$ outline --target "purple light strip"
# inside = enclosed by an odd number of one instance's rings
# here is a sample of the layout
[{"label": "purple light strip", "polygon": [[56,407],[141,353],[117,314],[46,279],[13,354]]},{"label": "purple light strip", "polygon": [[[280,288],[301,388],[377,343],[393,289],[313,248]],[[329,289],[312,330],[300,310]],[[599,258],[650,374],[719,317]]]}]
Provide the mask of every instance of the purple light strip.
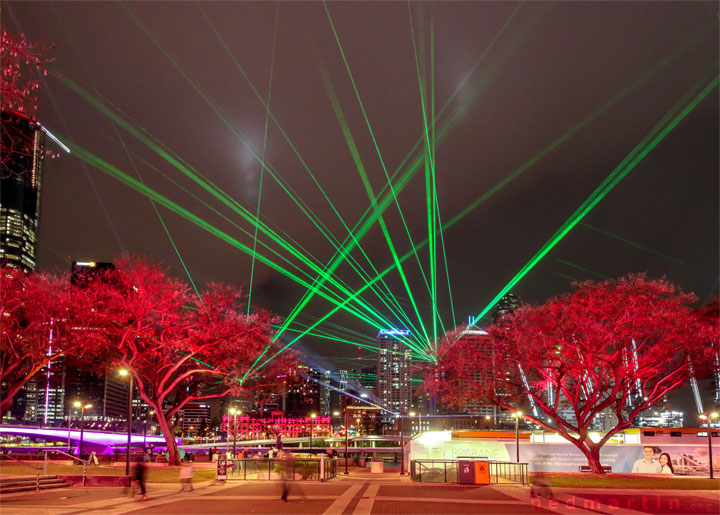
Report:
[{"label": "purple light strip", "polygon": [[[23,436],[42,436],[61,441],[67,440],[68,434],[72,440],[80,441],[80,431],[68,431],[64,429],[60,430],[25,427],[20,427],[0,426],[0,433],[7,434],[13,434]],[[84,442],[100,445],[114,445],[127,444],[127,434],[108,433],[84,430],[83,438]],[[135,435],[131,435],[131,443],[141,443],[145,442],[155,444],[165,444],[165,437]]]}]

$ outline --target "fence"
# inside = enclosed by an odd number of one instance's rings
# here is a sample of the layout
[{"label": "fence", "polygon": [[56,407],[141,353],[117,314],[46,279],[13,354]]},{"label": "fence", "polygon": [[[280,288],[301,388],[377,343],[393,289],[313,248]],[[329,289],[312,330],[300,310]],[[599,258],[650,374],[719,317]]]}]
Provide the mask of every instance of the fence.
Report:
[{"label": "fence", "polygon": [[337,473],[337,459],[328,459],[307,458],[270,459],[266,458],[259,459],[255,458],[237,459],[228,460],[227,480],[287,480],[310,481],[326,481],[335,477]]},{"label": "fence", "polygon": [[[457,482],[457,460],[427,459],[411,460],[410,465],[410,473],[412,481],[425,482]],[[489,466],[490,484],[514,483],[528,484],[528,463],[503,462],[488,460]]]}]

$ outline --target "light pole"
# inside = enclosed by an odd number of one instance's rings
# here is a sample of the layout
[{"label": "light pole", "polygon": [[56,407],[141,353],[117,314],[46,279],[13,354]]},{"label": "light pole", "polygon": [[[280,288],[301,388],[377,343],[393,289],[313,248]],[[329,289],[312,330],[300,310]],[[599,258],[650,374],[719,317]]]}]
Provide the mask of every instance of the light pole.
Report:
[{"label": "light pole", "polygon": [[79,401],[75,401],[74,406],[81,409],[81,419],[80,432],[79,455],[82,460],[83,450],[84,425],[84,413],[85,409],[89,409],[92,408],[92,404],[87,404]]},{"label": "light pole", "polygon": [[311,416],[311,430],[310,435],[309,448],[312,449],[312,444],[314,428],[315,418],[318,416],[314,413],[312,413]]},{"label": "light pole", "polygon": [[346,404],[345,411],[345,428],[344,426],[345,432],[345,470],[344,475],[349,475],[348,468],[348,463],[349,459],[348,454],[349,448],[348,450],[349,445],[348,444],[349,440],[348,415],[348,408]]},{"label": "light pole", "polygon": [[[412,411],[408,413],[408,417],[409,415],[411,418],[411,419],[417,414],[413,411]],[[411,421],[411,439],[412,437],[412,420]]]},{"label": "light pole", "polygon": [[237,415],[241,412],[235,408],[231,408],[229,411],[233,418],[233,450],[232,455],[234,459],[236,455],[237,428]]},{"label": "light pole", "polygon": [[403,476],[405,475],[404,470],[404,458],[405,454],[404,437],[404,417],[402,412],[400,412],[400,437],[401,435],[400,443],[402,451],[401,456],[401,470],[400,475]]},{"label": "light pole", "polygon": [[70,453],[71,445],[71,427],[72,411],[72,407],[69,407],[68,412],[68,435],[67,444],[68,454]]},{"label": "light pole", "polygon": [[125,474],[130,475],[130,462],[131,442],[132,420],[132,408],[133,394],[134,378],[128,369],[120,369],[119,374],[124,377],[128,376],[129,378],[128,400],[127,413],[127,437],[126,460],[126,465]]},{"label": "light pole", "polygon": [[[336,419],[340,416],[340,412],[338,411],[334,411],[333,413],[333,417]],[[334,429],[334,424],[333,426],[332,431],[335,435],[336,431]]]},{"label": "light pole", "polygon": [[712,450],[712,433],[711,420],[719,417],[717,412],[712,413],[702,414],[700,416],[701,419],[706,421],[707,425],[708,444],[709,468],[710,479],[714,479],[713,463]]},{"label": "light pole", "polygon": [[512,414],[515,418],[515,432],[516,454],[516,462],[519,463],[519,421],[523,414],[523,411],[518,411]]}]

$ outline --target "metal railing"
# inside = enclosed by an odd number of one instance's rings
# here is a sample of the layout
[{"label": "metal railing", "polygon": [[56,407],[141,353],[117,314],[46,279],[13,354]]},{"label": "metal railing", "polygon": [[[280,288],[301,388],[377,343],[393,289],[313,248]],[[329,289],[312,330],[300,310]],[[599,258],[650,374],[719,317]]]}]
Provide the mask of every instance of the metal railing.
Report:
[{"label": "metal railing", "polygon": [[[2,460],[10,459],[22,465],[26,466],[35,470],[40,470],[40,467],[37,467],[17,458],[14,457],[7,454],[2,454]],[[40,478],[41,476],[40,472],[36,472],[35,477],[35,486],[36,492],[40,490]],[[46,472],[46,466],[45,464],[43,475],[47,475]]]},{"label": "metal railing", "polygon": [[457,460],[427,459],[421,460],[411,460],[410,465],[410,473],[412,481],[425,482],[457,482]]},{"label": "metal railing", "polygon": [[228,460],[227,480],[282,480],[305,481],[326,481],[337,476],[337,459],[295,458],[284,459],[278,458],[247,458],[243,459],[232,459]]},{"label": "metal railing", "polygon": [[85,460],[64,452],[57,450],[52,451],[44,451],[45,456],[44,467],[45,474],[47,473],[47,469],[48,453],[51,452],[62,455],[66,456],[72,460],[75,460],[83,465],[83,473],[82,486],[86,486],[87,472],[87,466],[92,458]]},{"label": "metal railing", "polygon": [[528,464],[526,463],[507,462],[495,461],[490,461],[490,477],[491,483],[519,483],[524,485],[529,483],[528,472]]},{"label": "metal railing", "polygon": [[[458,476],[457,460],[430,459],[410,460],[410,473],[412,481],[425,482],[457,482]],[[529,483],[528,474],[528,463],[505,462],[489,460],[481,460],[489,462],[489,484],[504,484],[517,483],[525,485]]]}]

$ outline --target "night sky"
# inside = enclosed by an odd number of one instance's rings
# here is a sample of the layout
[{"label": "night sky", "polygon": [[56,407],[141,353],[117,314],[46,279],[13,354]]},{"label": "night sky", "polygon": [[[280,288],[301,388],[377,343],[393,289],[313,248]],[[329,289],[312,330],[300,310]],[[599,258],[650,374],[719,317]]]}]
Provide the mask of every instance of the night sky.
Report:
[{"label": "night sky", "polygon": [[[422,150],[424,132],[418,68],[433,85],[436,114],[452,98],[436,124],[449,129],[436,140],[436,180],[441,219],[444,224],[487,192],[495,192],[445,232],[444,240],[457,323],[480,312],[502,288],[683,95],[718,65],[718,6],[717,2],[579,2],[573,3],[453,2],[412,4],[410,15],[407,3],[328,3],[328,9],[388,174],[393,173],[418,141],[414,157]],[[322,3],[161,2],[153,3],[5,2],[2,23],[34,40],[57,44],[49,76],[42,84],[39,120],[65,142],[85,149],[251,247],[254,240],[154,170],[152,166],[251,233],[251,226],[68,87],[68,78],[178,156],[253,213],[257,207],[261,167],[248,145],[262,156],[267,114],[248,81],[266,102],[270,91],[270,111],[346,224],[353,227],[370,203],[327,90],[334,91],[375,194],[388,183]],[[511,290],[525,302],[538,303],[570,289],[570,282],[642,272],[665,277],[704,300],[718,291],[718,91],[716,87],[640,163],[526,276]],[[70,260],[109,261],[125,252],[158,258],[178,277],[187,277],[150,200],[71,154],[44,161],[39,257],[40,269],[68,270]],[[193,279],[200,284],[213,280],[249,285],[251,257],[159,205],[159,212]],[[339,239],[348,232],[271,118],[264,153],[268,165]],[[290,236],[318,261],[327,263],[335,249],[267,172],[263,174],[260,219]],[[252,286],[253,303],[287,316],[305,289],[258,262]],[[411,237],[418,243],[428,236],[424,170],[423,166],[397,197]],[[348,357],[370,366],[372,354],[346,344],[304,338],[303,347],[327,358]],[[392,264],[392,255],[377,223],[360,243],[379,271]],[[416,300],[428,324],[430,298],[413,257],[403,265]],[[412,248],[394,203],[383,215],[395,248],[400,255]],[[452,325],[446,275],[440,260],[438,304],[447,326]],[[305,323],[328,312],[331,304],[316,298],[298,319]],[[373,337],[377,330],[344,314],[330,320]],[[395,297],[412,313],[398,273],[389,274],[387,282]],[[336,273],[355,289],[364,282],[345,264]],[[427,273],[427,246],[418,253]],[[383,309],[376,297],[365,295],[369,303]]]}]

